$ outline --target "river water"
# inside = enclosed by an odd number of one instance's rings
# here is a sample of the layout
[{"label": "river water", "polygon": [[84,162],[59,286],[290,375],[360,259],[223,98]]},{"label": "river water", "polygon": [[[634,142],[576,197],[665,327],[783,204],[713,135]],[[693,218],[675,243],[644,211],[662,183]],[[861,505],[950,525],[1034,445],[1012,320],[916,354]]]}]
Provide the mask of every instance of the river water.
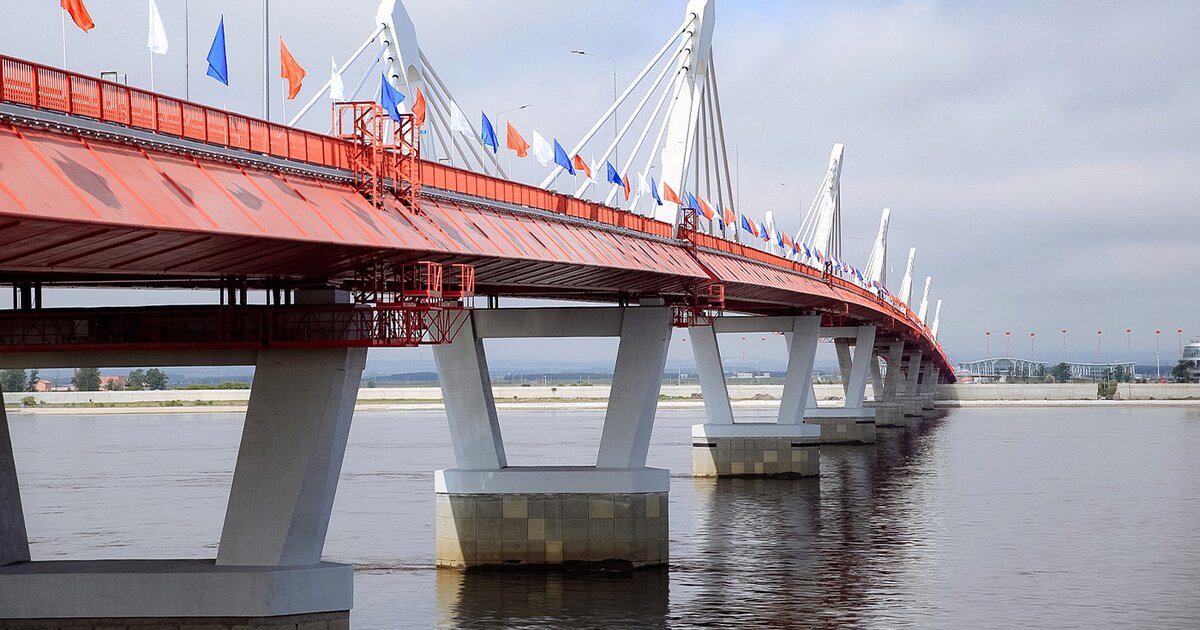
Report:
[{"label": "river water", "polygon": [[[649,463],[671,469],[671,567],[622,575],[596,575],[534,571],[461,573],[433,568],[434,510],[431,470],[454,464],[444,415],[439,411],[375,411],[356,414],[325,551],[327,559],[357,565],[353,625],[357,629],[452,627],[877,627],[881,628],[1200,627],[1200,408],[1105,408],[963,409],[901,429],[880,429],[877,446],[822,448],[819,480],[693,480],[690,476],[690,425],[703,414],[699,408],[659,410]],[[9,414],[34,559],[214,557],[241,430],[241,416],[228,414],[100,415],[60,416]],[[601,409],[500,410],[510,464],[589,464],[600,436]],[[769,417],[768,408],[739,408],[740,418]]]}]

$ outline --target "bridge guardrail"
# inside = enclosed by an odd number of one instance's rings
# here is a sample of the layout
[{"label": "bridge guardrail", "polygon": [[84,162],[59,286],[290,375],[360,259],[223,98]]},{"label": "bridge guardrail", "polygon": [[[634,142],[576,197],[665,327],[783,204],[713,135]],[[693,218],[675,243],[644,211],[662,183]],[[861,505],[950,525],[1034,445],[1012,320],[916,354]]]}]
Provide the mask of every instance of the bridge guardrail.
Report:
[{"label": "bridge guardrail", "polygon": [[336,138],[214,108],[92,77],[0,55],[0,101],[15,103],[39,109],[86,117],[132,128],[280,158],[340,169],[349,168],[349,148],[347,143]]}]

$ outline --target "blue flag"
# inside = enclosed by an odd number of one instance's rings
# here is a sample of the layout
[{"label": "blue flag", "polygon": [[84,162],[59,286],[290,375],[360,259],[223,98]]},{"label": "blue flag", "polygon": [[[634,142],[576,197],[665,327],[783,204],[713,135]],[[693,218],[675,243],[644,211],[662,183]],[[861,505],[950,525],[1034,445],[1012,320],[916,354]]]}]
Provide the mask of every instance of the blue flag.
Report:
[{"label": "blue flag", "polygon": [[489,146],[493,149],[494,155],[498,150],[498,141],[493,127],[485,113],[481,112],[482,121],[481,122],[481,139],[484,145]]},{"label": "blue flag", "polygon": [[557,139],[554,139],[554,161],[571,175],[574,176],[576,172],[569,157]]},{"label": "blue flag", "polygon": [[385,73],[381,73],[380,103],[390,118],[399,124],[401,117],[399,107],[400,103],[405,99],[405,95],[401,93],[391,85]]},{"label": "blue flag", "polygon": [[620,186],[624,187],[624,182],[617,171],[610,162],[606,161],[607,173],[607,181]]},{"label": "blue flag", "polygon": [[755,231],[748,218],[744,215],[742,215],[741,220],[741,225],[742,229],[749,233],[753,234]]},{"label": "blue flag", "polygon": [[226,54],[225,33],[223,19],[223,14],[213,41],[207,56],[208,68],[206,74],[227,86],[229,85],[228,70]]},{"label": "blue flag", "polygon": [[692,209],[698,214],[702,213],[701,212],[699,204],[693,194],[689,192],[687,196],[687,203],[685,207]]},{"label": "blue flag", "polygon": [[663,202],[660,196],[658,191],[658,187],[657,183],[653,177],[651,179],[651,190],[652,196],[658,206],[662,206]]},{"label": "blue flag", "polygon": [[806,258],[811,258],[812,254],[806,244],[802,243],[801,244],[803,251]]}]

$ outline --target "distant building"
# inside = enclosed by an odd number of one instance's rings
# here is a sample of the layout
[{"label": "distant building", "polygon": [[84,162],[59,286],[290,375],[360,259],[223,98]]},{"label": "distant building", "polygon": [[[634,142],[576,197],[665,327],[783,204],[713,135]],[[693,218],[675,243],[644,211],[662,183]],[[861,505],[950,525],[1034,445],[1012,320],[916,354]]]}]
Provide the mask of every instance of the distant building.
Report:
[{"label": "distant building", "polygon": [[53,382],[44,379],[40,379],[34,382],[34,391],[39,392],[49,392],[54,391],[55,386]]},{"label": "distant building", "polygon": [[125,389],[128,381],[127,376],[100,376],[100,384],[101,390],[108,391],[121,391]]},{"label": "distant building", "polygon": [[[1027,359],[1006,357],[998,357],[968,362],[960,362],[956,369],[956,375],[970,377],[978,381],[998,380],[1003,381],[1010,377],[1035,377],[1049,375],[1053,368],[1051,364]],[[1123,373],[1128,380],[1134,380],[1136,373],[1136,364],[1132,360],[1096,363],[1066,362],[1073,379],[1086,380],[1097,380],[1112,379]],[[1197,374],[1200,375],[1200,343],[1196,343],[1196,354]]]},{"label": "distant building", "polygon": [[1181,359],[1187,366],[1189,380],[1193,382],[1200,382],[1200,339],[1193,339],[1184,347]]}]

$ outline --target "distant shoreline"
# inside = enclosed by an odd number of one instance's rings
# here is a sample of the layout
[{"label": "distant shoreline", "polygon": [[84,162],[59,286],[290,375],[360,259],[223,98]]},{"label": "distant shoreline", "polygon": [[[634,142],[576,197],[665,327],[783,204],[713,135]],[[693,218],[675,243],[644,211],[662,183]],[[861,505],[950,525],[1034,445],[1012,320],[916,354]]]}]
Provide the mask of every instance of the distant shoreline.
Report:
[{"label": "distant shoreline", "polygon": [[[45,405],[23,408],[13,405],[5,405],[8,416],[24,416],[188,414],[240,414],[246,411],[246,402],[241,400],[240,404],[232,403],[197,405],[192,404],[164,405],[141,404],[137,405],[108,404],[101,406]],[[1177,408],[1200,407],[1200,400],[1187,399],[1183,400],[940,400],[935,403],[937,409],[1008,408]],[[543,400],[527,399],[523,400],[497,400],[497,407],[509,409],[543,410],[547,409],[566,410],[605,409],[608,401],[604,399]],[[381,400],[356,403],[355,411],[443,411],[444,406],[441,400],[408,400],[398,401]],[[703,409],[703,400],[667,399],[659,402],[659,409]],[[735,400],[730,403],[735,407],[772,407],[778,404],[778,400]],[[836,406],[825,403],[822,407]]]}]

